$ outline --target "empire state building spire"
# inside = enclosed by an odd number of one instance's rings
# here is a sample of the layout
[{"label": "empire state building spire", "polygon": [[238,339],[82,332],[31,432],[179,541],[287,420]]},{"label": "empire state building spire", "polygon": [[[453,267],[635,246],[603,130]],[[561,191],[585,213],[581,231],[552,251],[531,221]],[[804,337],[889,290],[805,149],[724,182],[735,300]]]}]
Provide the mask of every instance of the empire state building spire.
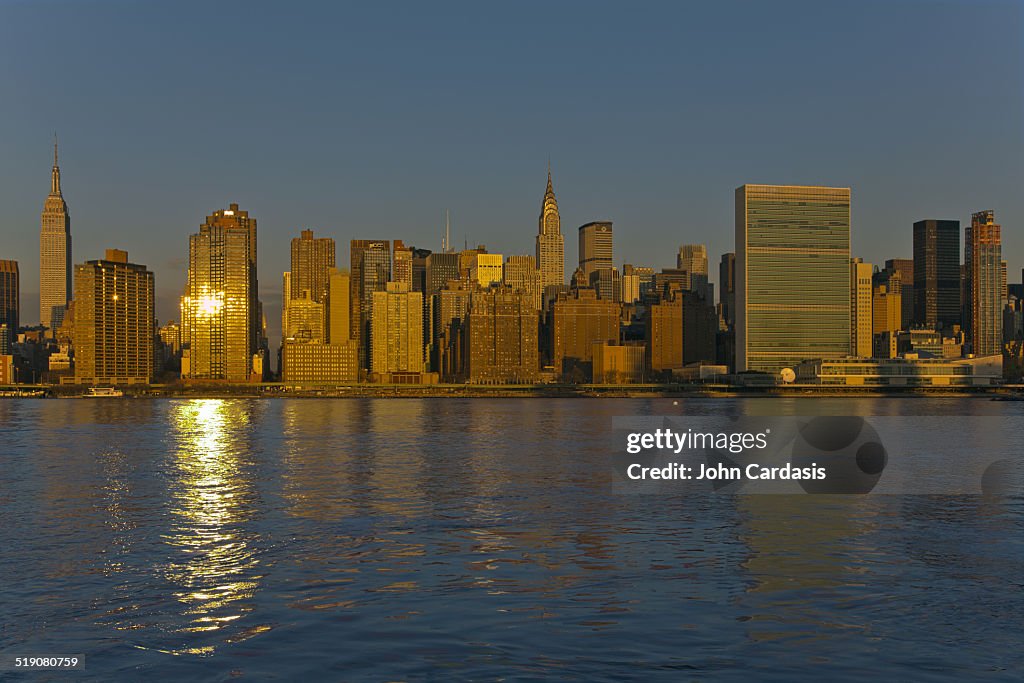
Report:
[{"label": "empire state building spire", "polygon": [[536,240],[536,252],[538,267],[541,272],[541,279],[542,287],[564,284],[564,239],[560,229],[560,218],[557,201],[553,190],[552,175],[549,161],[548,169],[547,184],[539,219],[539,228]]},{"label": "empire state building spire", "polygon": [[51,337],[61,324],[68,301],[72,298],[71,266],[72,262],[70,222],[68,208],[62,194],[56,135],[54,141],[54,161],[51,173],[51,190],[45,201],[41,217],[40,244],[40,321],[48,330]]},{"label": "empire state building spire", "polygon": [[54,135],[54,161],[51,173],[51,196],[61,197],[60,169],[58,163],[58,146],[56,134]]}]

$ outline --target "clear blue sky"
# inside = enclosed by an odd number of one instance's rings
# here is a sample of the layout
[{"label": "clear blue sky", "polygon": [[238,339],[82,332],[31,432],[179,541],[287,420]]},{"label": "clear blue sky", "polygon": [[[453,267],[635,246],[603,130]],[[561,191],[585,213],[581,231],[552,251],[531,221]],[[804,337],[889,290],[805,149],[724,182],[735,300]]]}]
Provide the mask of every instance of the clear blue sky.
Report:
[{"label": "clear blue sky", "polygon": [[1002,226],[1011,282],[1019,282],[1024,261],[1024,106],[1024,23],[1019,2],[891,0],[643,3],[570,2],[310,4],[7,1],[0,1],[0,258],[15,258],[22,268],[23,321],[37,321],[39,213],[48,190],[52,134],[57,130],[77,262],[101,256],[104,248],[117,246],[156,271],[160,319],[177,318],[176,298],[184,282],[188,237],[208,213],[235,201],[259,220],[261,290],[272,329],[278,329],[281,273],[288,268],[288,240],[306,226],[337,240],[340,264],[347,265],[350,238],[388,238],[437,249],[446,207],[452,211],[453,242],[483,243],[500,253],[532,253],[548,158],[552,159],[570,273],[576,258],[576,227],[593,219],[615,221],[616,261],[670,267],[680,242],[706,242],[713,263],[733,246],[733,189],[744,182],[840,185],[853,187],[853,251],[872,262],[911,254],[911,223],[925,217],[968,220],[971,211],[993,208]]}]

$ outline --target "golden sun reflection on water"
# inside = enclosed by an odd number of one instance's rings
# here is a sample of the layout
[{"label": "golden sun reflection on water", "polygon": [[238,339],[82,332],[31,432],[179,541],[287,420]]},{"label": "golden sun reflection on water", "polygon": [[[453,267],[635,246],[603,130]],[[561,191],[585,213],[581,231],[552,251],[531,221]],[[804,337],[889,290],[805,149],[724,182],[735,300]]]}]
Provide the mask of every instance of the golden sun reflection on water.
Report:
[{"label": "golden sun reflection on water", "polygon": [[[165,540],[175,557],[167,566],[167,578],[177,589],[174,593],[189,621],[180,631],[187,633],[219,631],[253,609],[245,602],[252,599],[259,585],[258,560],[242,525],[250,518],[254,496],[245,461],[239,456],[248,452],[245,446],[250,426],[250,414],[241,402],[212,399],[177,403],[172,407],[171,422],[176,439],[169,493],[172,522]],[[199,651],[209,651],[208,645]]]}]

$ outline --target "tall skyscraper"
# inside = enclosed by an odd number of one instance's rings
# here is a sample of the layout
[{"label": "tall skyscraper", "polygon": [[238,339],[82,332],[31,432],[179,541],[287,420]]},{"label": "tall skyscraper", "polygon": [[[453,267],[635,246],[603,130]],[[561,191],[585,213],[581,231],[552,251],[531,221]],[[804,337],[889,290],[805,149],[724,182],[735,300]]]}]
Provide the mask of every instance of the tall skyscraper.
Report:
[{"label": "tall skyscraper", "polygon": [[[283,334],[281,353],[281,380],[291,385],[314,385],[347,384],[357,381],[359,376],[358,357],[358,342],[350,338],[349,314],[350,281],[348,272],[334,267],[328,267],[328,293],[325,303],[318,303],[309,298],[307,289],[304,299],[293,300],[285,317],[285,329],[305,319],[305,324],[298,325],[303,334]],[[323,333],[317,333],[318,327],[323,329]]]},{"label": "tall skyscraper", "polygon": [[465,331],[465,370],[469,382],[484,384],[506,384],[535,383],[539,375],[538,319],[532,304],[525,295],[513,293],[506,288],[495,287],[487,290],[474,292],[471,297]]},{"label": "tall skyscraper", "polygon": [[154,274],[143,265],[129,263],[127,251],[108,249],[104,258],[75,266],[74,287],[74,316],[75,382],[81,384],[122,384],[149,383],[154,373],[155,329],[155,299]]},{"label": "tall skyscraper", "polygon": [[677,255],[677,268],[685,270],[690,274],[691,278],[695,275],[702,275],[706,277],[708,274],[708,260],[706,246],[702,244],[685,244],[681,246]]},{"label": "tall skyscraper", "polygon": [[391,281],[405,285],[409,291],[413,291],[413,249],[405,246],[402,240],[395,240],[393,244],[392,274]]},{"label": "tall skyscraper", "polygon": [[564,268],[564,238],[560,229],[560,218],[557,202],[553,190],[551,173],[549,165],[546,191],[544,197],[539,218],[539,230],[536,240],[536,260],[541,273],[541,290],[548,286],[560,286],[564,284],[565,277]]},{"label": "tall skyscraper", "polygon": [[459,266],[460,254],[449,252],[440,253],[436,252],[426,257],[426,293],[431,296],[444,289],[449,281],[461,279]]},{"label": "tall skyscraper", "polygon": [[579,228],[579,266],[582,272],[583,281],[589,283],[591,273],[601,268],[613,268],[613,231],[612,222],[607,221],[587,223]]},{"label": "tall skyscraper", "polygon": [[386,284],[386,290],[373,292],[370,354],[372,381],[387,383],[401,382],[394,376],[413,373],[420,375],[424,370],[423,317],[423,293],[410,291],[405,282],[391,282]]},{"label": "tall skyscraper", "polygon": [[[885,263],[885,271],[890,274],[890,286],[893,292],[897,292],[901,299],[901,330],[910,330],[914,317],[914,268],[913,259],[897,258],[895,259],[887,259]],[[897,279],[899,283],[898,293],[895,284]]]},{"label": "tall skyscraper", "polygon": [[350,240],[350,303],[351,311],[350,320],[352,337],[359,342],[359,358],[360,368],[369,369],[370,319],[374,292],[385,291],[391,275],[391,259],[390,242],[386,240]]},{"label": "tall skyscraper", "polygon": [[0,260],[0,355],[10,355],[13,342],[16,341],[19,326],[20,310],[20,275],[17,261],[11,260]]},{"label": "tall skyscraper", "polygon": [[719,284],[721,317],[727,328],[732,328],[735,323],[736,292],[735,283],[736,255],[732,251],[722,255],[719,267]]},{"label": "tall skyscraper", "polygon": [[190,236],[189,268],[185,295],[182,299],[183,334],[187,328],[188,348],[183,351],[182,374],[184,378],[238,382],[250,381],[254,368],[253,357],[260,352],[262,325],[261,307],[257,298],[256,255],[256,219],[248,217],[248,211],[240,211],[237,204],[231,204],[229,209],[214,211],[200,227],[199,232]]},{"label": "tall skyscraper", "polygon": [[736,371],[756,370],[774,374],[787,367],[793,368],[803,360],[841,358],[850,354],[850,189],[832,187],[745,185],[736,189]]},{"label": "tall skyscraper", "polygon": [[290,291],[285,293],[288,298],[296,299],[301,298],[304,291],[309,291],[312,299],[317,302],[324,302],[329,289],[329,269],[336,266],[336,252],[335,243],[332,238],[316,238],[312,229],[301,230],[301,237],[291,239],[291,266]]},{"label": "tall skyscraper", "polygon": [[299,341],[307,343],[327,343],[327,323],[325,319],[326,309],[325,304],[314,300],[309,290],[304,290],[300,297],[289,298],[283,309],[282,332],[282,342],[289,341]]},{"label": "tall skyscraper", "polygon": [[960,251],[960,221],[930,219],[915,222],[913,226],[913,279],[914,323],[934,330],[961,324]]},{"label": "tall skyscraper", "polygon": [[589,282],[589,286],[596,291],[599,298],[603,300],[617,303],[621,303],[622,299],[622,286],[620,273],[616,267],[609,268],[600,268],[593,271],[590,275]]},{"label": "tall skyscraper", "polygon": [[872,286],[871,313],[872,349],[870,357],[879,358],[891,358],[896,356],[898,340],[898,332],[901,326],[902,318],[901,308],[902,296],[894,290],[888,282],[881,282]]},{"label": "tall skyscraper", "polygon": [[972,352],[979,356],[999,354],[1002,348],[1002,311],[1003,285],[1001,243],[1001,226],[995,223],[993,211],[987,210],[972,214],[971,224],[965,228],[965,259],[968,300],[968,331]]},{"label": "tall skyscraper", "polygon": [[551,307],[550,321],[551,347],[551,361],[557,373],[563,373],[569,376],[570,381],[589,381],[591,377],[591,365],[594,342],[618,343],[620,339],[620,306],[613,301],[600,299],[595,291],[590,289],[579,289],[568,293],[560,293]]},{"label": "tall skyscraper", "polygon": [[648,351],[647,355],[648,369],[654,373],[669,373],[673,370],[684,368],[684,289],[677,281],[666,285],[665,289],[648,307],[647,322],[645,328],[645,343]]},{"label": "tall skyscraper", "polygon": [[872,278],[873,266],[858,257],[852,259],[850,265],[851,309],[851,347],[850,352],[852,356],[863,358],[872,358],[873,331],[872,326]]},{"label": "tall skyscraper", "polygon": [[350,303],[351,290],[350,277],[348,271],[332,267],[329,271],[329,290],[327,318],[328,338],[329,343],[337,345],[344,344],[351,340]]},{"label": "tall skyscraper", "polygon": [[503,279],[503,258],[502,254],[479,253],[475,253],[471,259],[469,269],[469,277],[470,281],[474,282],[485,288],[495,284],[500,284]]},{"label": "tall skyscraper", "polygon": [[52,337],[62,321],[64,312],[72,294],[72,243],[70,229],[70,217],[66,203],[62,195],[60,171],[58,163],[56,139],[54,145],[54,161],[51,173],[51,190],[45,202],[41,217],[40,248],[40,323],[48,328],[48,335]]},{"label": "tall skyscraper", "polygon": [[624,264],[621,280],[621,291],[622,303],[631,304],[641,300],[646,293],[653,286],[654,276],[654,271],[652,267],[636,266],[629,264]]},{"label": "tall skyscraper", "polygon": [[449,380],[464,376],[464,347],[465,323],[471,297],[476,288],[466,281],[453,280],[448,287],[440,290],[433,295],[433,338],[433,369]]},{"label": "tall skyscraper", "polygon": [[541,310],[542,298],[542,284],[541,273],[537,266],[535,258],[529,255],[514,255],[508,257],[504,267],[503,278],[504,284],[510,287],[513,291],[527,294],[537,310]]}]

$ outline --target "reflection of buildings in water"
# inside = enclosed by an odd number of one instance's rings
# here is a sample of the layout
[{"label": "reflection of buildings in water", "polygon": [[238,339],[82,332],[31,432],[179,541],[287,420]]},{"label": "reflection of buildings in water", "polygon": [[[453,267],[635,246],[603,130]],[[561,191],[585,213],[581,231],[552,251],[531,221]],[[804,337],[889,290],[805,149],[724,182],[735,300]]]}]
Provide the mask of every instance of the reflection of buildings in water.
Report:
[{"label": "reflection of buildings in water", "polygon": [[283,435],[284,489],[292,514],[315,519],[334,519],[355,513],[392,515],[407,517],[423,514],[423,490],[420,484],[424,434],[421,423],[426,406],[424,401],[347,399],[316,401],[284,401],[282,409]]},{"label": "reflection of buildings in water", "polygon": [[[60,536],[81,538],[84,530],[107,525],[116,536],[110,541],[104,537],[89,537],[95,542],[96,556],[100,556],[99,548],[109,542],[117,553],[103,553],[97,564],[103,567],[98,571],[116,571],[120,564],[116,557],[123,554],[130,540],[131,523],[124,511],[124,501],[129,493],[128,479],[132,468],[129,456],[136,429],[153,421],[154,407],[150,401],[69,400],[40,403],[45,409],[32,412],[31,426],[37,436],[31,446],[31,457],[24,459],[24,467],[34,469],[42,485],[32,512],[45,517],[37,521],[23,520],[26,525],[44,525]],[[72,561],[65,553],[53,553],[50,576],[57,578],[73,576],[81,571],[82,557]],[[11,422],[0,422],[16,430],[19,424],[16,416]],[[0,490],[0,507],[4,493]]]},{"label": "reflection of buildings in water", "polygon": [[282,492],[288,503],[288,513],[298,517],[317,520],[335,520],[360,512],[361,504],[357,499],[357,492],[365,489],[364,474],[357,461],[359,456],[358,437],[365,410],[363,402],[358,400],[285,400],[273,402],[274,407],[280,409],[282,429],[281,462],[282,466]]},{"label": "reflection of buildings in water", "polygon": [[[741,564],[749,584],[745,595],[740,598],[741,607],[749,618],[746,624],[749,636],[758,641],[815,639],[828,639],[832,633],[869,628],[863,611],[842,611],[842,601],[862,599],[861,589],[869,580],[858,567],[865,557],[879,552],[868,540],[876,525],[872,519],[880,514],[881,499],[866,496],[784,495],[741,495],[734,496],[742,526],[738,537],[749,549],[749,556]],[[837,621],[840,614],[849,615],[846,622]]]},{"label": "reflection of buildings in water", "polygon": [[[290,608],[310,610],[355,608],[370,593],[393,593],[419,590],[417,575],[427,548],[417,539],[416,526],[425,518],[432,518],[422,504],[420,442],[423,436],[420,420],[425,407],[422,401],[349,399],[275,402],[281,406],[282,437],[283,493],[288,503],[288,514],[311,521],[310,532],[315,534],[326,522],[333,531],[329,536],[302,555],[303,572],[317,578],[309,582],[304,591],[289,604]],[[373,587],[355,591],[351,588],[357,574],[360,582]],[[336,524],[349,518],[357,530],[346,536],[347,523]]]},{"label": "reflection of buildings in water", "polygon": [[191,621],[185,632],[216,631],[253,609],[242,601],[250,600],[257,590],[260,577],[256,571],[259,562],[254,553],[255,534],[247,532],[243,526],[251,517],[255,496],[249,471],[251,451],[249,437],[254,402],[211,399],[174,402],[170,417],[177,441],[169,487],[171,512],[174,518],[164,539],[178,555],[166,568],[167,578],[177,589],[174,595],[182,604],[183,612]]}]

